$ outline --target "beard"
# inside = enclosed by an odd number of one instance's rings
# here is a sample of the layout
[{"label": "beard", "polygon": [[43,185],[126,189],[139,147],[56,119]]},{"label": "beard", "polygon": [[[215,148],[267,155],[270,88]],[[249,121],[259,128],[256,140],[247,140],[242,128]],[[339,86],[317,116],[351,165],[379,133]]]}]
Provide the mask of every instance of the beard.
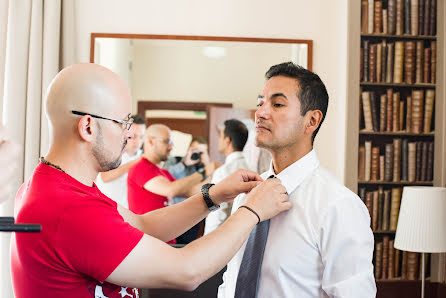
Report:
[{"label": "beard", "polygon": [[92,149],[92,153],[99,165],[101,173],[115,169],[120,166],[121,162],[122,154],[124,150],[127,143],[127,140],[124,141],[120,154],[114,159],[109,158],[109,154],[107,154],[107,150],[105,149],[102,131],[99,125],[98,134]]}]

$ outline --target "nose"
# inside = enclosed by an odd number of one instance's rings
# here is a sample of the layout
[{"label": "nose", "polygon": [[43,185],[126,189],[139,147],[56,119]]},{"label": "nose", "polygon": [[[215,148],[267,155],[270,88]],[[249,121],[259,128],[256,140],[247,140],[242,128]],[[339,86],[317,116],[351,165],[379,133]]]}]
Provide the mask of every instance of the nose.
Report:
[{"label": "nose", "polygon": [[261,118],[263,119],[267,119],[269,116],[269,106],[266,102],[261,105],[263,106],[258,107],[258,108],[255,113],[255,119],[256,121]]}]

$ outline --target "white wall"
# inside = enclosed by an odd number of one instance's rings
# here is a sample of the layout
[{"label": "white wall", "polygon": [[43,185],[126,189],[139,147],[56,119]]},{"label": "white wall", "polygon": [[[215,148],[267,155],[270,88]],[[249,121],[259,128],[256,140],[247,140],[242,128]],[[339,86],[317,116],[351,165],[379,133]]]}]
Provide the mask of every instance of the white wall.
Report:
[{"label": "white wall", "polygon": [[315,146],[323,165],[343,182],[344,176],[346,115],[347,49],[347,0],[328,1],[324,0],[285,0],[273,2],[266,0],[231,0],[221,1],[199,0],[184,1],[180,0],[159,1],[147,0],[128,0],[124,1],[114,0],[77,0],[74,14],[76,18],[75,56],[79,62],[89,62],[90,34],[94,32],[186,35],[226,36],[284,38],[312,39],[314,43],[313,60],[313,69],[326,84],[330,97],[330,102],[327,117],[317,138]]}]

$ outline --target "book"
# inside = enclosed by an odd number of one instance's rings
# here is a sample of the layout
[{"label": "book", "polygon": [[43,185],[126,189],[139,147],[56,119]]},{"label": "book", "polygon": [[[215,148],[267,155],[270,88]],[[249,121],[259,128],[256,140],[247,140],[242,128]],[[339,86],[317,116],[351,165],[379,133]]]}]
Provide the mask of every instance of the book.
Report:
[{"label": "book", "polygon": [[423,64],[424,48],[423,41],[417,41],[416,44],[416,57],[415,76],[415,81],[418,85],[419,84],[423,83]]},{"label": "book", "polygon": [[395,34],[396,30],[396,0],[388,0],[388,31],[387,33],[392,35]]},{"label": "book", "polygon": [[428,153],[428,142],[422,142],[421,164],[421,168],[420,181],[427,181],[427,171]]},{"label": "book", "polygon": [[418,0],[418,34],[420,35],[424,35],[424,0]]},{"label": "book", "polygon": [[390,204],[391,192],[390,190],[386,190],[384,191],[383,206],[382,227],[382,230],[386,231],[389,230],[390,210]]},{"label": "book", "polygon": [[374,0],[368,0],[368,33],[370,34],[374,32]]},{"label": "book", "polygon": [[364,145],[365,147],[365,181],[370,181],[371,173],[371,158],[372,142],[370,141],[365,141]]},{"label": "book", "polygon": [[[371,192],[367,192],[366,195],[366,199],[365,203],[371,219],[372,219],[373,196],[373,193]],[[371,223],[372,225],[372,220]]]},{"label": "book", "polygon": [[372,82],[376,82],[376,76],[377,54],[377,45],[375,44],[370,44],[369,47],[369,81]]},{"label": "book", "polygon": [[359,151],[358,166],[358,178],[360,181],[365,180],[365,147],[364,145],[360,145],[359,148],[358,153]]},{"label": "book", "polygon": [[379,199],[378,195],[378,191],[373,191],[372,194],[373,194],[372,199],[373,199],[372,208],[372,230],[375,231],[377,230],[378,220],[378,199]]},{"label": "book", "polygon": [[382,12],[382,20],[383,24],[382,25],[382,29],[383,33],[387,34],[388,30],[388,20],[387,9],[383,9]]},{"label": "book", "polygon": [[369,42],[368,40],[364,40],[363,45],[363,53],[364,58],[363,67],[363,80],[366,82],[370,81],[369,80]]},{"label": "book", "polygon": [[372,118],[372,123],[373,131],[378,132],[379,130],[379,126],[378,115],[379,111],[378,110],[378,106],[377,99],[374,92],[369,92],[370,94],[370,106]]},{"label": "book", "polygon": [[408,159],[408,139],[404,139],[402,140],[401,149],[401,180],[406,181],[408,181],[408,164],[409,166]]},{"label": "book", "polygon": [[414,252],[407,252],[407,269],[406,276],[407,280],[417,280],[418,278],[418,253]]},{"label": "book", "polygon": [[408,253],[407,251],[403,251],[402,254],[402,259],[401,272],[401,276],[402,280],[406,280],[407,278],[407,259]]},{"label": "book", "polygon": [[386,40],[383,40],[381,46],[382,44],[381,57],[382,55],[381,62],[381,78],[380,82],[384,82],[386,81],[387,67],[387,44]]},{"label": "book", "polygon": [[431,44],[431,70],[430,83],[435,83],[436,81],[436,45],[436,41],[432,41]]},{"label": "book", "polygon": [[422,141],[421,143],[420,141],[416,143],[416,164],[415,169],[416,167],[416,172],[415,177],[416,181],[420,181],[421,177],[421,168],[422,150]]},{"label": "book", "polygon": [[401,197],[401,192],[402,194],[401,188],[392,188],[391,195],[391,200],[390,221],[390,230],[392,231],[396,231],[399,213]]},{"label": "book", "polygon": [[365,130],[369,131],[373,131],[372,113],[370,97],[370,92],[362,92],[362,101],[363,111],[365,126]]},{"label": "book", "polygon": [[373,147],[372,150],[371,169],[371,180],[373,181],[377,181],[379,176],[379,157],[380,153],[379,151],[379,147]]},{"label": "book", "polygon": [[385,144],[385,163],[384,180],[389,182],[393,180],[393,175],[394,153],[393,144]]},{"label": "book", "polygon": [[382,261],[383,243],[382,242],[378,242],[376,243],[375,252],[375,279],[381,279],[382,267],[381,268]]},{"label": "book", "polygon": [[386,118],[387,122],[386,129],[387,132],[393,131],[393,89],[389,88],[386,92],[387,109],[387,114]]},{"label": "book", "polygon": [[415,182],[416,178],[416,142],[409,142],[408,145],[408,181],[411,182]]},{"label": "book", "polygon": [[428,133],[431,131],[432,119],[433,110],[434,106],[435,90],[429,89],[427,90],[426,90],[424,114],[424,122],[423,129],[424,133]]},{"label": "book", "polygon": [[424,51],[424,70],[423,77],[424,83],[430,83],[431,67],[431,49],[429,48],[425,48]]},{"label": "book", "polygon": [[393,132],[398,132],[400,129],[400,93],[398,92],[394,93],[393,94],[393,122],[392,126],[393,128]]},{"label": "book", "polygon": [[415,42],[413,41],[409,41],[405,42],[405,50],[404,65],[405,83],[410,84],[414,84],[415,80]]},{"label": "book", "polygon": [[403,34],[404,12],[404,4],[403,0],[396,0],[396,35],[401,35]]},{"label": "book", "polygon": [[365,205],[366,199],[366,188],[364,187],[360,187],[359,190],[358,194],[361,199],[364,203]]},{"label": "book", "polygon": [[[412,0],[411,2],[411,6],[410,10],[411,14],[411,34],[414,35],[418,35],[418,0]],[[420,0],[422,1],[424,0]]]},{"label": "book", "polygon": [[387,45],[387,59],[385,83],[391,83],[393,82],[393,78],[394,58],[394,43],[390,43],[388,44]]},{"label": "book", "polygon": [[377,50],[376,71],[376,80],[377,82],[381,82],[382,76],[382,43],[380,43],[375,46],[377,46]]},{"label": "book", "polygon": [[[437,0],[431,0],[431,10],[429,22],[430,22],[429,27],[429,35],[433,36],[436,35],[436,14],[437,10],[436,8],[437,4]],[[445,271],[446,273],[446,268]]]},{"label": "book", "polygon": [[[394,277],[398,277],[399,276],[400,260],[400,250],[394,249]],[[393,242],[392,245],[394,244]]]},{"label": "book", "polygon": [[[424,0],[424,26],[423,33],[425,35],[429,35],[429,31],[430,15],[431,11],[430,4],[431,0]],[[422,1],[423,1],[423,0],[419,0]]]},{"label": "book", "polygon": [[412,118],[412,98],[411,96],[407,96],[406,100],[407,104],[406,115],[406,132],[411,132]]},{"label": "book", "polygon": [[384,155],[380,155],[379,158],[379,179],[380,181],[384,181],[384,174],[385,162]]},{"label": "book", "polygon": [[400,181],[401,169],[401,146],[402,140],[398,138],[394,138],[393,141],[394,156],[393,175],[393,180],[394,182],[398,182]]},{"label": "book", "polygon": [[433,170],[434,152],[434,144],[433,142],[429,142],[428,149],[428,158],[427,169],[427,173],[426,180],[428,181],[432,181],[433,179]]},{"label": "book", "polygon": [[393,267],[394,261],[394,250],[395,252],[394,245],[394,240],[390,240],[388,246],[388,260],[389,264],[393,264],[388,266],[388,278],[391,279],[395,277],[394,266]]},{"label": "book", "polygon": [[399,131],[402,131],[403,129],[405,115],[404,114],[405,109],[405,105],[404,101],[400,101],[399,104]]},{"label": "book", "polygon": [[364,62],[363,64],[364,60],[364,49],[362,48],[360,48],[360,81],[364,81]]},{"label": "book", "polygon": [[[393,83],[402,83],[403,73],[403,69],[404,49],[404,42],[400,41],[396,41],[395,44],[395,49],[394,68],[393,79]],[[397,1],[401,1],[403,0],[399,0]]]},{"label": "book", "polygon": [[382,186],[379,186],[378,189],[377,193],[378,195],[378,203],[377,222],[377,230],[382,230],[383,214],[384,193]]},{"label": "book", "polygon": [[361,3],[361,33],[363,34],[367,34],[368,32],[368,0],[362,0]]},{"label": "book", "polygon": [[382,1],[380,0],[375,0],[374,5],[374,33],[382,33]]},{"label": "book", "polygon": [[380,118],[379,116],[380,121],[379,128],[381,132],[384,132],[386,129],[386,125],[387,103],[387,99],[386,94],[382,94],[381,96],[380,94]]},{"label": "book", "polygon": [[404,7],[404,34],[410,35],[411,34],[411,30],[410,13],[411,13],[410,6],[411,0],[405,0]]},{"label": "book", "polygon": [[423,128],[423,117],[424,95],[424,90],[414,90],[413,89],[411,99],[412,97],[412,104],[411,111],[412,115],[411,120],[411,132],[416,133],[421,133]]},{"label": "book", "polygon": [[383,279],[387,279],[389,268],[389,244],[389,236],[385,236],[383,237],[382,248],[382,269],[381,278]]}]

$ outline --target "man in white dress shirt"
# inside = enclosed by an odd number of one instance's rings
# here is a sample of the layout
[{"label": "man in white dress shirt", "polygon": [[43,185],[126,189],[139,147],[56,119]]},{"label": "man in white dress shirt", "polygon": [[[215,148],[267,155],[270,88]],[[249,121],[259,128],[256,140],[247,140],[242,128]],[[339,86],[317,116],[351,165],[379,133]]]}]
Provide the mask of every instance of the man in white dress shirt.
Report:
[{"label": "man in white dress shirt", "polygon": [[130,167],[140,160],[142,152],[141,148],[143,143],[143,139],[146,126],[144,118],[138,115],[132,115],[133,123],[130,129],[134,136],[128,139],[126,144],[125,151],[122,155],[121,165],[117,168],[109,171],[100,173],[95,181],[100,191],[115,201],[123,207],[128,208],[127,191],[127,174]]},{"label": "man in white dress shirt", "polygon": [[[256,144],[269,150],[273,158],[271,168],[261,176],[264,180],[272,174],[278,177],[286,188],[293,207],[289,212],[282,214],[271,220],[261,270],[257,298],[284,297],[314,298],[318,297],[367,298],[377,296],[372,263],[374,244],[374,238],[370,226],[370,218],[365,206],[358,196],[341,184],[322,167],[313,148],[313,141],[326,114],[328,103],[328,96],[325,86],[317,75],[292,63],[288,62],[271,67],[265,75],[267,80],[259,97],[256,114]],[[218,293],[219,298],[234,297],[237,278],[245,247],[246,242],[229,263]],[[233,211],[243,204],[246,195],[238,195],[234,202]]]},{"label": "man in white dress shirt", "polygon": [[[216,184],[218,183],[239,169],[249,169],[248,164],[242,152],[247,141],[248,137],[248,129],[244,123],[235,119],[229,119],[224,122],[224,126],[220,131],[220,135],[218,143],[218,151],[226,156],[225,163],[214,172],[212,176],[211,183]],[[211,213],[206,217],[204,234],[208,234],[213,231],[227,219],[231,213],[232,203],[222,203],[219,209]]]}]

